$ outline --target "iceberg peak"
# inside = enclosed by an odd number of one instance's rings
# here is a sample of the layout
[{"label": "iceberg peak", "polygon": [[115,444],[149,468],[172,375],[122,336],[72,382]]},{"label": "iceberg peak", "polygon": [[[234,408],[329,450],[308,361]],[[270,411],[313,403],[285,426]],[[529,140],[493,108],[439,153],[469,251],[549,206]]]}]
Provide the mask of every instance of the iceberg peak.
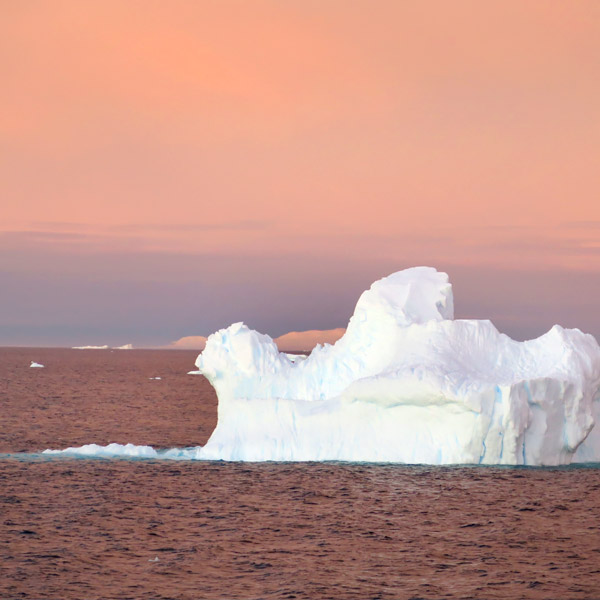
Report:
[{"label": "iceberg peak", "polygon": [[370,321],[374,318],[381,317],[389,317],[394,319],[397,325],[402,326],[454,318],[454,313],[452,287],[447,274],[430,267],[414,267],[390,275],[373,283],[370,288],[361,295],[356,306],[353,319],[361,321]]}]

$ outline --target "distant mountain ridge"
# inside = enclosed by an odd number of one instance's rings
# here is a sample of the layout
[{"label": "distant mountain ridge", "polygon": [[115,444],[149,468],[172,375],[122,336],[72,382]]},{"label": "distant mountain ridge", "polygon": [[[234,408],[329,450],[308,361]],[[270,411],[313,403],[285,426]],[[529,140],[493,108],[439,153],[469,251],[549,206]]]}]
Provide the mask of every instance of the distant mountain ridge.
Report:
[{"label": "distant mountain ridge", "polygon": [[[285,334],[274,339],[280,351],[291,352],[309,352],[318,344],[322,344],[326,343],[333,344],[344,334],[346,328],[334,328],[336,329],[322,330],[293,331]],[[203,350],[206,343],[207,338],[203,336],[185,336],[169,344],[166,348],[171,349],[188,349]]]}]

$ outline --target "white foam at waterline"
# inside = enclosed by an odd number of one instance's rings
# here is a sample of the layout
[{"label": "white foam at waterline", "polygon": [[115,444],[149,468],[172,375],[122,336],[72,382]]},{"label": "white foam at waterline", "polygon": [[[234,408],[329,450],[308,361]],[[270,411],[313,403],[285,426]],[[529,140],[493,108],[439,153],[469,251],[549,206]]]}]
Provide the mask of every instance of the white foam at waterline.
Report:
[{"label": "white foam at waterline", "polygon": [[176,448],[157,450],[150,446],[136,445],[130,443],[126,444],[111,443],[105,446],[94,444],[88,444],[77,447],[70,447],[62,450],[48,449],[44,450],[41,454],[48,455],[70,457],[93,458],[128,458],[151,459],[186,460],[200,460],[204,457],[201,456],[202,446],[186,448]]}]

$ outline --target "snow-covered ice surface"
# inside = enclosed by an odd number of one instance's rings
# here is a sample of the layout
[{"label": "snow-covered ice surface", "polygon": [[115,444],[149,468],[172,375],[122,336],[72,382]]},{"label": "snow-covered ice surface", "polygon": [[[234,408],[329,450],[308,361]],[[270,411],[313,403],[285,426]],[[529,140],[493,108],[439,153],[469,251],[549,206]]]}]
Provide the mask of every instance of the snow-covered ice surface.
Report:
[{"label": "snow-covered ice surface", "polygon": [[556,326],[540,338],[520,343],[497,331],[490,321],[453,320],[453,295],[447,275],[427,267],[418,267],[393,274],[377,282],[361,295],[344,336],[333,345],[317,346],[307,358],[280,353],[272,339],[237,323],[210,336],[195,366],[211,381],[219,398],[217,427],[204,447],[157,451],[149,447],[113,444],[104,447],[92,445],[47,453],[88,456],[257,461],[324,461],[328,460],[436,464],[552,465],[600,461],[600,409],[600,348],[593,336]]}]

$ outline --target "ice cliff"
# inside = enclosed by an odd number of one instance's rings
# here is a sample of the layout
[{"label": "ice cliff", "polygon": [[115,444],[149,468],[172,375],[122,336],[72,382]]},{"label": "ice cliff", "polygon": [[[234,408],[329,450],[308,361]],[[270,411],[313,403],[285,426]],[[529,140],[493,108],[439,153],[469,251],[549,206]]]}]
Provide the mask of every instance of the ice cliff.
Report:
[{"label": "ice cliff", "polygon": [[303,360],[279,352],[272,339],[237,323],[210,336],[195,365],[210,380],[218,395],[218,425],[205,447],[197,449],[194,458],[255,461],[313,461],[332,460],[443,464],[459,463],[553,465],[582,461],[600,461],[600,419],[600,348],[593,336],[556,326],[540,338],[520,343],[499,332],[490,321],[453,320],[453,294],[447,275],[427,267],[418,267],[395,273],[375,283],[361,295],[344,336],[333,345],[318,346]]}]

